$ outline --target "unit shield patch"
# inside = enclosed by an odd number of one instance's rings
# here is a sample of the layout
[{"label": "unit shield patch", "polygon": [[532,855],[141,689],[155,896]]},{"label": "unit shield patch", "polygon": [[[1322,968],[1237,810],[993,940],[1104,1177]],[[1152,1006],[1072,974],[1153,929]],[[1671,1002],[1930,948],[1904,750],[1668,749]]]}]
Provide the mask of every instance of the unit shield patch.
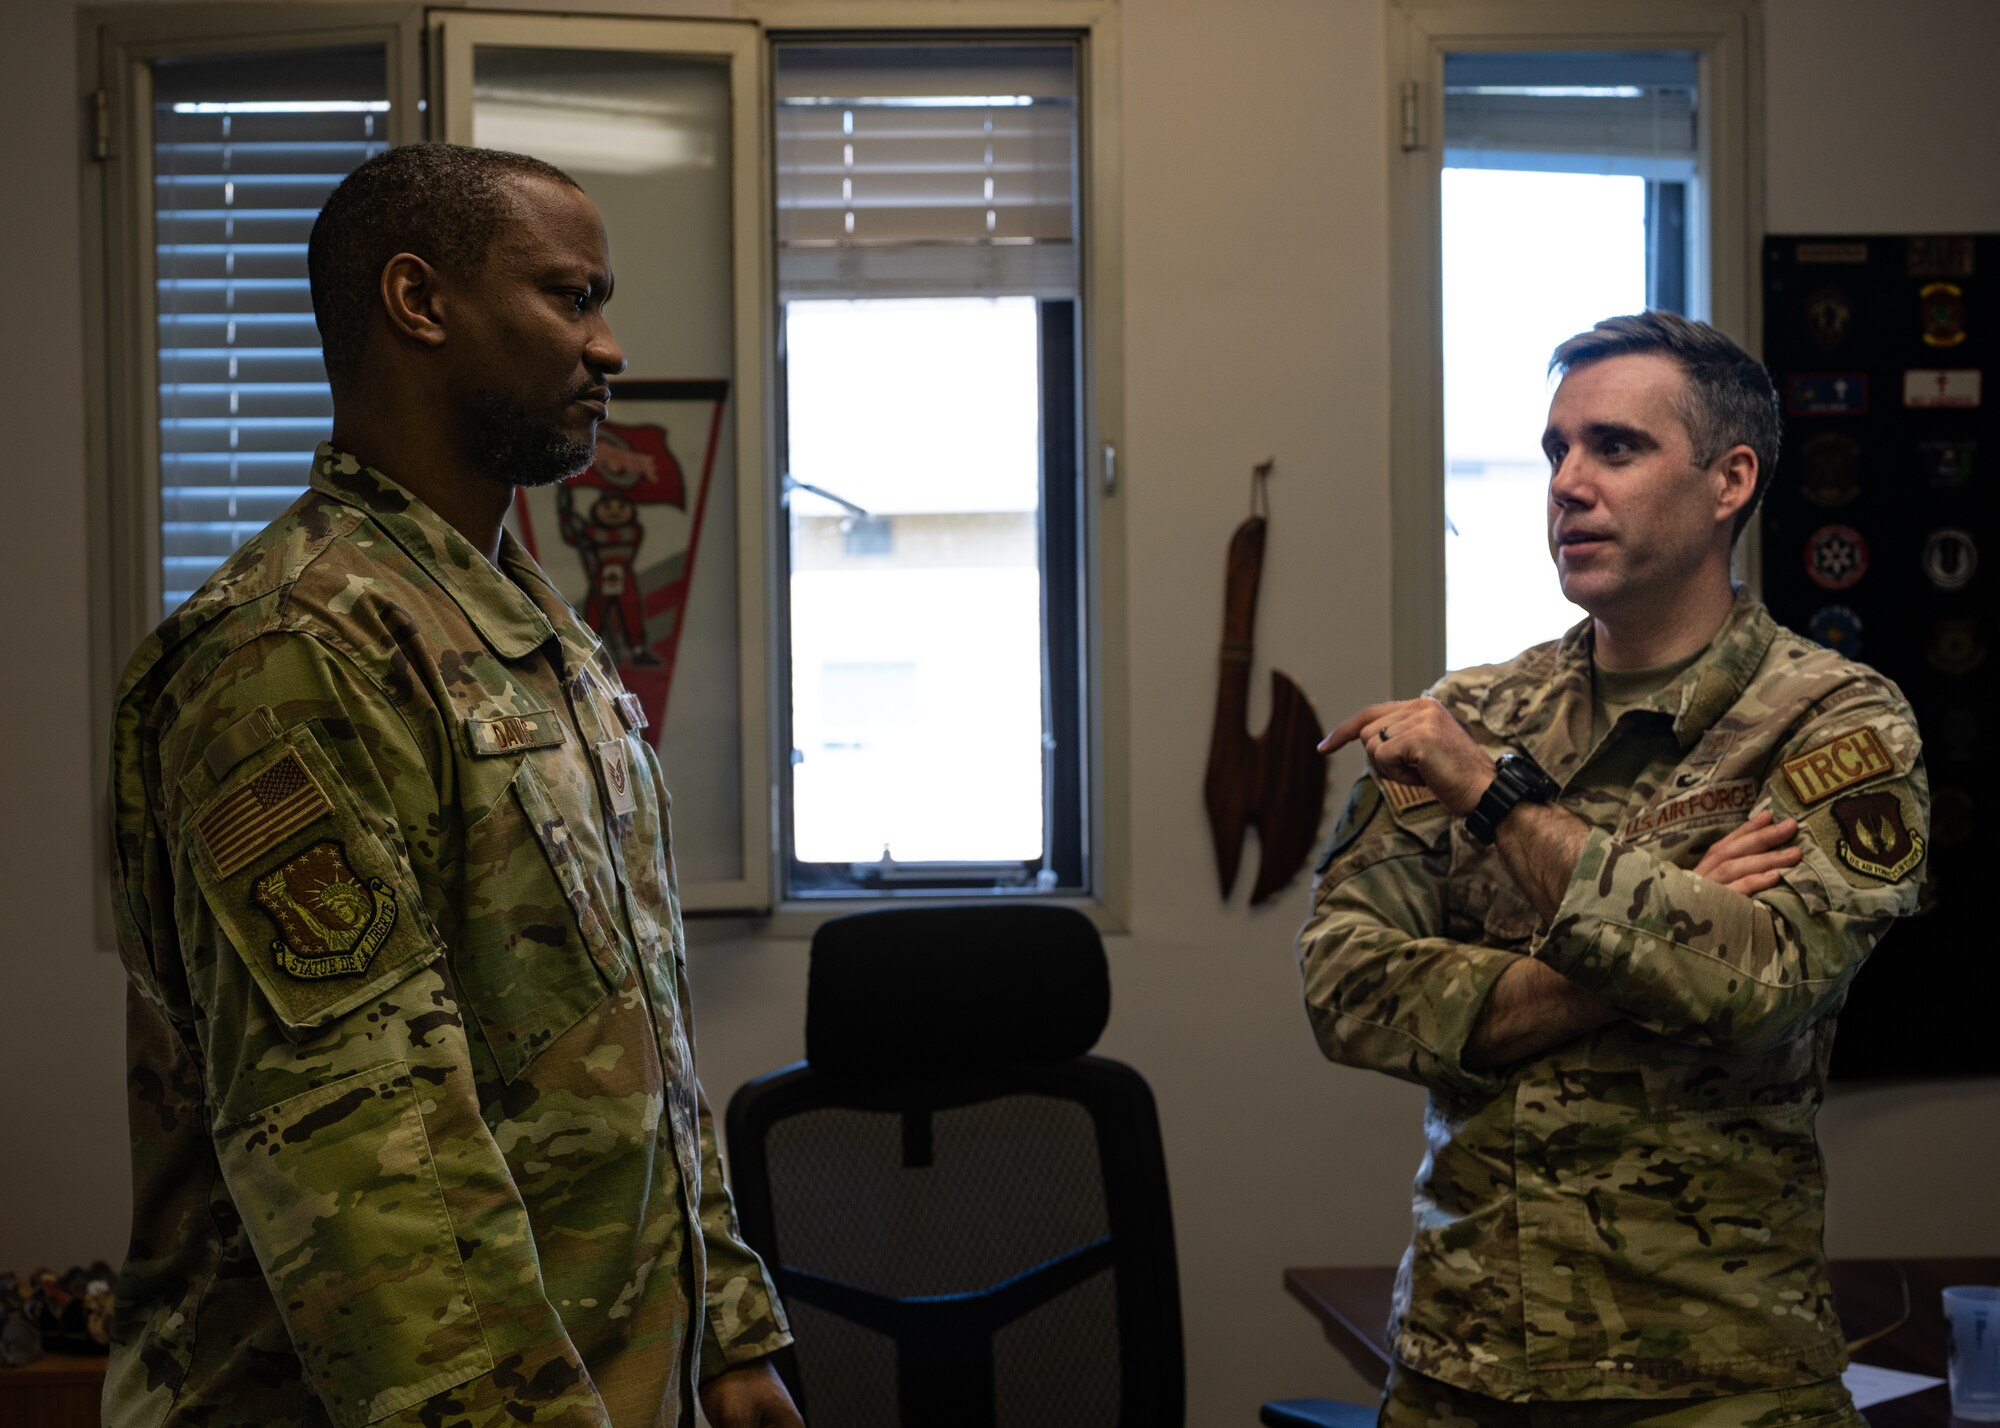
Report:
[{"label": "unit shield patch", "polygon": [[281,930],[271,947],[277,966],[293,977],[310,980],[363,974],[393,931],[397,914],[396,896],[379,877],[362,882],[349,863],[344,845],[323,840],[256,879],[252,895]]},{"label": "unit shield patch", "polygon": [[1867,875],[1887,882],[1899,881],[1922,861],[1924,846],[1922,838],[1907,826],[1899,797],[1890,790],[1841,798],[1831,809],[1842,830],[1836,845],[1836,854],[1845,865]]}]

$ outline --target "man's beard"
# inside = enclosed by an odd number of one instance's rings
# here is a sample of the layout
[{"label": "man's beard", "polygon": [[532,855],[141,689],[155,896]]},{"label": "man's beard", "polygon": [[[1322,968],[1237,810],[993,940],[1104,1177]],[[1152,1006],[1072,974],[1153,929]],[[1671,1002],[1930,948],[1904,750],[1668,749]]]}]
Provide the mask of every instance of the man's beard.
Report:
[{"label": "man's beard", "polygon": [[538,418],[516,399],[486,392],[477,399],[470,438],[477,468],[515,487],[538,487],[560,482],[583,472],[594,458],[594,439],[579,440],[565,432],[556,418]]}]

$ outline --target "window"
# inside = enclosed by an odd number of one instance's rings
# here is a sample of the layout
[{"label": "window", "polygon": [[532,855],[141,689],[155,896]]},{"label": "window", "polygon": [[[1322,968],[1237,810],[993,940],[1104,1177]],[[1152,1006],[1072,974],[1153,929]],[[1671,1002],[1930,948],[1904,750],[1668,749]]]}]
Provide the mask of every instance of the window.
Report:
[{"label": "window", "polygon": [[1544,500],[1549,472],[1538,445],[1551,388],[1544,369],[1555,345],[1603,317],[1656,306],[1685,312],[1690,246],[1685,215],[1697,181],[1698,62],[1686,52],[1447,53],[1441,203],[1446,545],[1446,668],[1502,661],[1529,644],[1555,637],[1584,615],[1562,597],[1544,546]]},{"label": "window", "polygon": [[1089,885],[1083,835],[1085,789],[1080,509],[1077,49],[1073,43],[963,45],[798,43],[775,48],[778,266],[784,401],[781,408],[789,667],[783,863],[791,896],[1081,891]]},{"label": "window", "polygon": [[[1109,495],[1118,398],[1119,269],[1091,261],[1085,233],[1116,236],[1116,206],[1094,201],[1088,175],[1114,172],[1115,124],[1091,125],[1086,98],[1116,115],[1116,9],[1101,0],[1019,0],[1001,33],[941,11],[928,38],[845,29],[846,10],[786,3],[785,21],[838,26],[773,36],[756,20],[617,19],[360,3],[320,7],[155,6],[109,12],[93,25],[95,135],[87,266],[104,335],[90,389],[100,678],[107,689],[143,635],[297,495],[332,419],[304,262],[312,219],[341,176],[387,146],[433,139],[524,149],[573,171],[607,218],[619,280],[615,324],[629,359],[600,448],[603,470],[519,503],[515,525],[567,598],[611,612],[603,634],[649,717],[674,792],[682,903],[689,912],[773,911],[805,899],[790,931],[825,913],[833,897],[982,892],[1066,897],[1120,914],[1111,878],[1120,844],[1123,754],[1098,732],[1123,716],[1122,685],[1103,678],[1094,652],[1117,641],[1121,512]],[[628,566],[609,560],[592,530],[609,491],[637,482],[640,540]]]},{"label": "window", "polygon": [[[1543,519],[1547,472],[1537,444],[1551,393],[1543,372],[1554,345],[1600,318],[1651,304],[1711,321],[1755,351],[1749,283],[1756,270],[1751,201],[1758,153],[1750,64],[1754,11],[1735,0],[1678,0],[1591,12],[1588,29],[1552,29],[1548,7],[1502,0],[1472,12],[1439,0],[1395,0],[1390,29],[1390,63],[1401,106],[1392,176],[1392,538],[1394,554],[1394,693],[1414,696],[1449,668],[1504,658],[1559,633],[1582,614],[1562,600],[1547,553]],[[1739,554],[1754,578],[1755,547],[1747,539]]]}]

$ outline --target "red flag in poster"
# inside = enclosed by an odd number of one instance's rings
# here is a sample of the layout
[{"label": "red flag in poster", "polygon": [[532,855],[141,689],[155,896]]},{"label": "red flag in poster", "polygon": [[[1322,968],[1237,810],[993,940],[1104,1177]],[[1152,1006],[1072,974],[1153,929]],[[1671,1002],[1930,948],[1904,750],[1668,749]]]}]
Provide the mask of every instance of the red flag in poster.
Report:
[{"label": "red flag in poster", "polygon": [[[688,617],[689,594],[715,467],[728,383],[718,380],[620,381],[612,383],[613,409],[623,419],[600,422],[595,457],[587,471],[560,486],[518,492],[516,509],[525,545],[600,638],[658,734],[665,722],[675,660]],[[696,464],[682,461],[691,431],[702,444]],[[689,470],[697,471],[690,510]]]}]

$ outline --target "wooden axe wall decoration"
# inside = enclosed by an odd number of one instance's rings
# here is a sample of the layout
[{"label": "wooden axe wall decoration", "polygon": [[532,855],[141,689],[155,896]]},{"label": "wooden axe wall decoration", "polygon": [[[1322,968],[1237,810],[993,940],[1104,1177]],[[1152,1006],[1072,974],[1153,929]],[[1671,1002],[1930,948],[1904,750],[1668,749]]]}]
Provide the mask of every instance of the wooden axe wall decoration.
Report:
[{"label": "wooden axe wall decoration", "polygon": [[1272,670],[1270,717],[1263,733],[1250,735],[1247,720],[1255,619],[1268,518],[1265,483],[1275,464],[1267,459],[1253,469],[1251,515],[1233,532],[1228,551],[1219,683],[1204,788],[1224,899],[1230,896],[1240,863],[1246,828],[1258,827],[1261,857],[1249,902],[1260,904],[1291,880],[1309,856],[1318,830],[1325,798],[1329,759],[1315,748],[1323,733],[1311,704],[1297,684],[1282,672]]}]

